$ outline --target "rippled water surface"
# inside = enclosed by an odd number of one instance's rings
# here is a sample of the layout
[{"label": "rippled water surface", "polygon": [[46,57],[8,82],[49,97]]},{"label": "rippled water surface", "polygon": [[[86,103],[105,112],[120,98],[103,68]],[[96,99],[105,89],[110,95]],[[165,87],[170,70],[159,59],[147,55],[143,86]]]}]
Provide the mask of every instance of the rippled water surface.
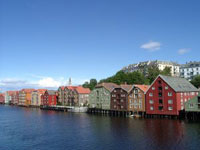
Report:
[{"label": "rippled water surface", "polygon": [[187,150],[200,149],[200,123],[190,123],[182,121],[165,119],[161,120],[155,119],[140,119],[135,120],[131,118],[123,118],[104,116],[99,116],[84,114],[65,113],[61,112],[47,111],[43,111],[39,109],[34,109],[0,105],[0,150],[71,150],[75,149],[80,150],[122,150],[144,150],[142,149],[153,150],[159,149],[166,150]]}]

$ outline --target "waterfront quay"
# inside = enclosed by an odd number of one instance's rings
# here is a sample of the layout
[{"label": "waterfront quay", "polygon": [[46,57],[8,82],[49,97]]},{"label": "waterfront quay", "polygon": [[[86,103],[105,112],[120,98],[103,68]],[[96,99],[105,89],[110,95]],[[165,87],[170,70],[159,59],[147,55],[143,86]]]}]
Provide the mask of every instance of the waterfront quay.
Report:
[{"label": "waterfront quay", "polygon": [[57,89],[59,90],[37,89],[23,89],[19,91],[7,91],[3,94],[0,95],[0,103],[4,104],[8,104],[21,106],[26,107],[39,107],[44,110],[49,110],[75,112],[87,112],[91,114],[107,114],[111,116],[135,117],[148,118],[173,118],[199,120],[200,104],[200,99],[199,90],[195,87],[188,81],[184,78],[160,75],[158,75],[151,85],[147,85],[133,84],[134,85],[122,84],[118,85],[114,83],[108,83],[104,82],[96,85],[93,90],[79,86],[62,86]]}]

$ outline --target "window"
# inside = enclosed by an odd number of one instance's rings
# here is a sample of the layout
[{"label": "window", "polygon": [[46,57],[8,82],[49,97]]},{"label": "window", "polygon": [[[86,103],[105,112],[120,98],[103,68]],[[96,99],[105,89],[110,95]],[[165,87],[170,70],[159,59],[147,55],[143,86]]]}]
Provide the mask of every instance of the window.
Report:
[{"label": "window", "polygon": [[163,100],[161,99],[159,99],[159,104],[163,104]]},{"label": "window", "polygon": [[173,101],[172,100],[168,100],[168,104],[173,104]]},{"label": "window", "polygon": [[113,93],[112,97],[116,97],[115,93],[114,95]]},{"label": "window", "polygon": [[124,102],[124,100],[122,99],[119,101]]},{"label": "window", "polygon": [[125,94],[121,94],[121,97],[125,97]]},{"label": "window", "polygon": [[152,87],[152,90],[155,90],[155,87]]},{"label": "window", "polygon": [[189,104],[189,108],[193,108],[194,107],[193,104]]},{"label": "window", "polygon": [[168,96],[172,96],[172,92],[168,92]]},{"label": "window", "polygon": [[158,90],[162,91],[162,87],[159,87]]},{"label": "window", "polygon": [[160,96],[158,97],[162,97],[162,93],[157,94]]},{"label": "window", "polygon": [[173,110],[173,107],[168,107],[168,110]]},{"label": "window", "polygon": [[116,92],[116,90],[113,91]]},{"label": "window", "polygon": [[114,105],[114,108],[116,108],[116,105]]},{"label": "window", "polygon": [[163,110],[163,106],[159,106],[158,108],[159,110]]},{"label": "window", "polygon": [[152,100],[150,100],[149,103],[152,104],[155,102]]},{"label": "window", "polygon": [[160,85],[162,83],[160,79],[158,82]]},{"label": "window", "polygon": [[139,98],[143,97],[141,96],[143,95],[139,94]]},{"label": "window", "polygon": [[154,110],[154,107],[152,106],[151,105],[150,110]]},{"label": "window", "polygon": [[125,107],[121,106],[122,109]]},{"label": "window", "polygon": [[114,102],[116,102],[116,99],[114,99]]},{"label": "window", "polygon": [[166,91],[168,88],[168,86],[165,86]]},{"label": "window", "polygon": [[149,96],[153,96],[153,93],[149,93]]}]

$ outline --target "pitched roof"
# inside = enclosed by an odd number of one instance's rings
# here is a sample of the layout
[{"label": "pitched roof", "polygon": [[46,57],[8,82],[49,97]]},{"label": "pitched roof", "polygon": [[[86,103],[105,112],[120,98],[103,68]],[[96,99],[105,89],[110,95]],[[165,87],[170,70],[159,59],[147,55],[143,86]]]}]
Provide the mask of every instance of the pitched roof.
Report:
[{"label": "pitched roof", "polygon": [[64,90],[65,86],[61,86],[58,88],[62,88],[60,89]]},{"label": "pitched roof", "polygon": [[48,90],[46,89],[38,89],[38,91],[37,89],[38,93],[43,94]]},{"label": "pitched roof", "polygon": [[99,84],[95,87],[98,88],[103,87],[107,89],[107,90],[111,92],[114,88],[119,87],[119,86],[113,83],[103,83]]},{"label": "pitched roof", "polygon": [[195,87],[188,81],[184,78],[177,77],[173,77],[161,75],[159,75],[167,84],[177,92],[198,92],[198,89]]},{"label": "pitched roof", "polygon": [[80,94],[89,94],[90,93],[90,89],[89,88],[85,88],[81,86],[78,86],[76,89],[76,91]]},{"label": "pitched roof", "polygon": [[67,86],[65,87],[71,90],[75,90],[78,86]]},{"label": "pitched roof", "polygon": [[133,85],[121,84],[123,85],[120,85],[121,88],[128,92],[132,89]]},{"label": "pitched roof", "polygon": [[47,90],[48,94],[51,95],[56,95],[56,91],[54,90]]},{"label": "pitched roof", "polygon": [[144,92],[146,92],[150,86],[148,85],[139,85],[135,84],[137,85],[133,85],[138,88]]},{"label": "pitched roof", "polygon": [[0,93],[0,96],[3,96],[4,98],[5,94],[4,93]]},{"label": "pitched roof", "polygon": [[11,96],[11,95],[16,94],[17,94],[18,91],[7,91],[7,94]]},{"label": "pitched roof", "polygon": [[36,90],[34,89],[23,89],[20,91],[24,91],[26,93],[30,93]]}]

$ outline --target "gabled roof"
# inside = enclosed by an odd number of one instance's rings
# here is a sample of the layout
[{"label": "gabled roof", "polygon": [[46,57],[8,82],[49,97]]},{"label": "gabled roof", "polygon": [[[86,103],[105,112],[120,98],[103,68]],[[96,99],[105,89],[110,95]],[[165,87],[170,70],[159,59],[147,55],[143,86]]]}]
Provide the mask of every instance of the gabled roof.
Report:
[{"label": "gabled roof", "polygon": [[5,97],[5,94],[4,93],[0,93],[0,97],[1,96]]},{"label": "gabled roof", "polygon": [[48,90],[46,89],[38,89],[37,92],[41,94],[43,94]]},{"label": "gabled roof", "polygon": [[66,86],[66,88],[68,88],[70,90],[74,90],[79,86]]},{"label": "gabled roof", "polygon": [[54,90],[47,90],[48,94],[51,95],[56,95],[56,91]]},{"label": "gabled roof", "polygon": [[133,85],[121,84],[123,85],[120,85],[121,88],[128,92],[133,88]]},{"label": "gabled roof", "polygon": [[98,88],[103,87],[107,89],[107,90],[111,92],[114,88],[119,87],[119,86],[113,83],[103,83],[99,84],[95,87]]},{"label": "gabled roof", "polygon": [[175,92],[198,92],[198,89],[195,87],[188,81],[184,78],[177,77],[173,77],[161,75],[157,76],[159,77],[165,81],[169,86],[175,90]]},{"label": "gabled roof", "polygon": [[76,91],[80,94],[89,94],[90,93],[90,89],[89,88],[85,88],[81,86],[78,86],[76,89]]},{"label": "gabled roof", "polygon": [[148,85],[139,85],[135,84],[134,86],[138,88],[144,92],[146,92],[150,86]]},{"label": "gabled roof", "polygon": [[61,86],[58,88],[62,88],[60,89],[64,90],[65,86]]},{"label": "gabled roof", "polygon": [[7,94],[10,96],[14,94],[17,94],[19,92],[17,91],[7,91]]},{"label": "gabled roof", "polygon": [[30,93],[36,90],[34,89],[23,89],[20,91],[24,91],[26,93]]}]

